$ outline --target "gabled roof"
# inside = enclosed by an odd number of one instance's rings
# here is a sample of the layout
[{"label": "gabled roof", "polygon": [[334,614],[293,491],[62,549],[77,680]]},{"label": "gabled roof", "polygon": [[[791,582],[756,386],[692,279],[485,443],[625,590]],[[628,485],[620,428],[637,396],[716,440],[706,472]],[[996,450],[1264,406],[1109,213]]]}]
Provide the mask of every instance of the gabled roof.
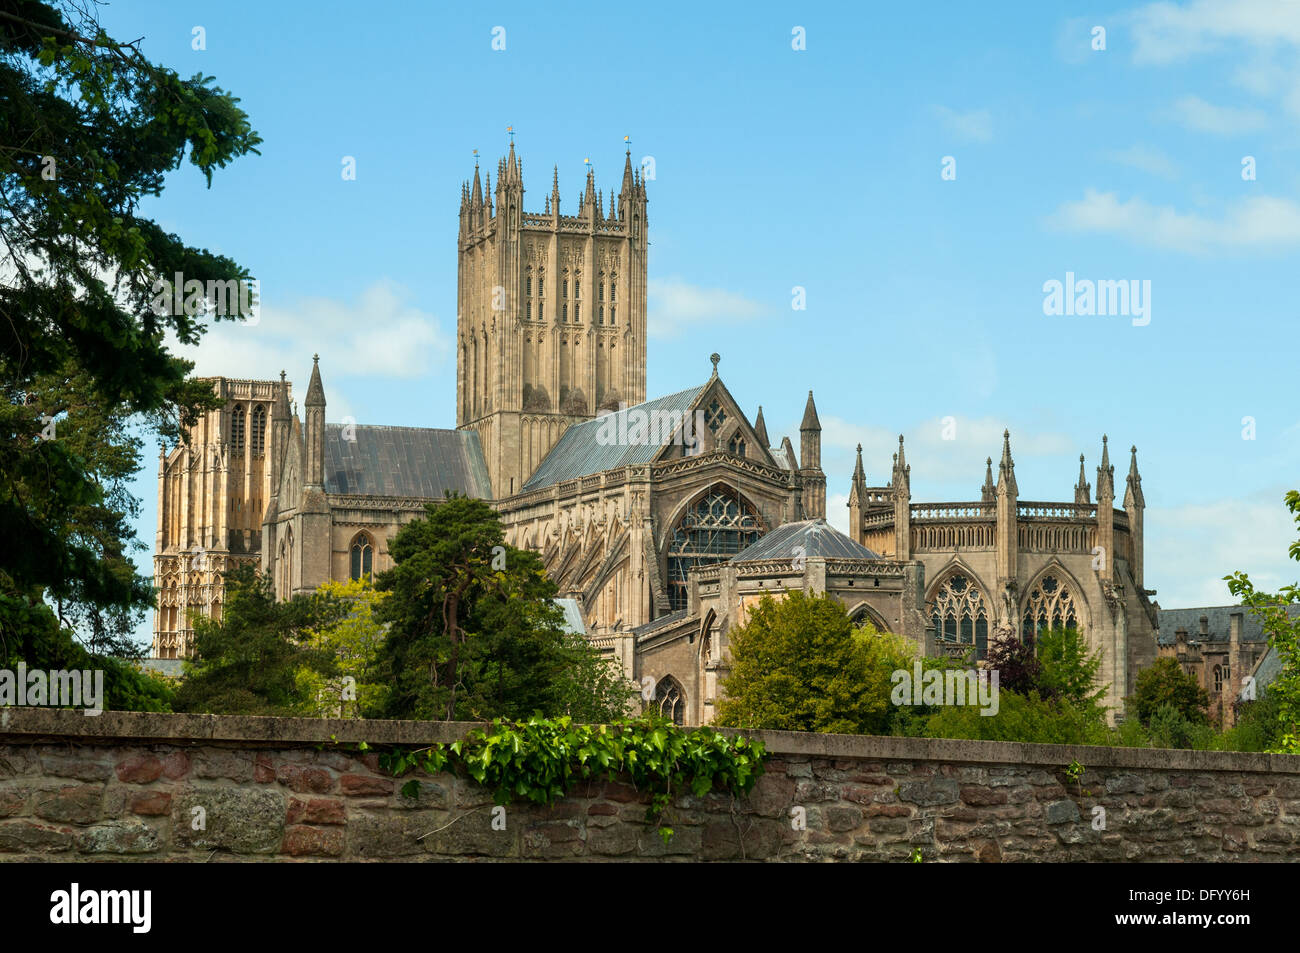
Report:
[{"label": "gabled roof", "polygon": [[[1213,643],[1227,643],[1229,639],[1229,627],[1231,614],[1242,613],[1241,642],[1255,642],[1268,641],[1260,620],[1246,608],[1241,606],[1220,606],[1213,607],[1174,609],[1160,609],[1158,613],[1158,643],[1162,645],[1175,645],[1177,629],[1183,628],[1187,630],[1189,640]],[[1199,621],[1202,616],[1207,616],[1208,638],[1201,638]],[[1300,613],[1300,605],[1288,605],[1287,612],[1293,620]]]},{"label": "gabled roof", "polygon": [[731,559],[730,563],[742,563],[773,559],[824,558],[877,559],[879,555],[830,526],[824,518],[784,524],[760,538]]},{"label": "gabled roof", "polygon": [[[674,417],[679,422],[691,409],[707,385],[701,385],[570,426],[521,489],[526,492],[611,469],[649,463],[673,437],[673,433],[662,433],[660,427],[650,424],[650,435],[660,438],[632,442],[618,439],[608,440],[610,433],[626,435],[630,427],[635,430],[637,420],[661,421]],[[630,417],[634,412],[646,414],[646,418]]]},{"label": "gabled roof", "polygon": [[[477,431],[358,425],[325,424],[325,489],[327,493],[435,499],[443,499],[450,490],[481,499],[492,499],[492,490]],[[344,429],[350,430],[352,439],[344,440]]]}]

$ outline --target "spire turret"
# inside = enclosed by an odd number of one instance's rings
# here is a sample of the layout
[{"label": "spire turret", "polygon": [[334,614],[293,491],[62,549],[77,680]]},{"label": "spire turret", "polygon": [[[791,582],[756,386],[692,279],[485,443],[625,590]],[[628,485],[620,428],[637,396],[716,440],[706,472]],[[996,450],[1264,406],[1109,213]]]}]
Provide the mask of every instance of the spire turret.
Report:
[{"label": "spire turret", "polygon": [[1008,495],[1014,497],[1019,495],[1014,473],[1014,466],[1009,443],[1009,430],[1004,430],[1004,442],[1002,455],[999,468],[998,487],[999,491],[1005,491]]},{"label": "spire turret", "polygon": [[1085,463],[1085,456],[1081,453],[1079,460],[1080,464],[1078,482],[1075,486],[1075,504],[1085,505],[1090,503],[1090,495],[1091,485],[1086,481],[1084,461]]},{"label": "spire turret", "polygon": [[986,457],[986,475],[984,483],[981,489],[981,500],[985,503],[993,503],[996,497],[996,489],[993,478],[992,472],[991,457]]},{"label": "spire turret", "polygon": [[765,423],[762,406],[759,405],[754,427],[755,433],[762,445],[762,450],[768,450],[770,446],[768,434]]},{"label": "spire turret", "polygon": [[1131,457],[1130,468],[1127,478],[1127,484],[1123,507],[1127,510],[1136,507],[1145,507],[1145,502],[1141,487],[1141,479],[1138,469],[1136,458],[1136,445],[1131,447]]},{"label": "spire turret", "polygon": [[1109,463],[1108,444],[1108,437],[1103,434],[1103,448],[1101,464],[1097,469],[1097,478],[1096,489],[1097,501],[1100,506],[1104,500],[1107,507],[1114,501],[1114,484],[1113,479],[1114,467]]}]

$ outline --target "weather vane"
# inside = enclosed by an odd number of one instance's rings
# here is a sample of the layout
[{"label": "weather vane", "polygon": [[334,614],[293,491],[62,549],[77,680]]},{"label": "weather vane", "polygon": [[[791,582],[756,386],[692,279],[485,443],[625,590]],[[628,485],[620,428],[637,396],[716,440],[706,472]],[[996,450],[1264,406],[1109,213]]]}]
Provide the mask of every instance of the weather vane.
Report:
[{"label": "weather vane", "polygon": [[507,131],[509,135],[511,140],[511,144],[513,145],[514,130],[512,125],[507,125]]},{"label": "weather vane", "polygon": [[479,149],[473,149],[473,154],[475,161],[476,167],[478,166],[479,154]]},{"label": "weather vane", "polygon": [[629,135],[625,135],[623,138],[624,143],[626,144],[629,152],[630,152],[630,144],[631,140]]}]

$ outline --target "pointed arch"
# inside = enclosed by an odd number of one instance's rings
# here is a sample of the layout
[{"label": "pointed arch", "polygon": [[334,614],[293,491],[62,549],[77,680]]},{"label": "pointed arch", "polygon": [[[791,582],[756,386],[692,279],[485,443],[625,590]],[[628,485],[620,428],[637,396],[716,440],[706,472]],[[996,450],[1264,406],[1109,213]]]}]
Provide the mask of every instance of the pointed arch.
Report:
[{"label": "pointed arch", "polygon": [[650,703],[653,709],[679,726],[685,724],[687,699],[685,691],[678,680],[671,675],[666,675],[657,683],[654,696]]},{"label": "pointed arch", "polygon": [[881,632],[886,632],[890,630],[879,612],[866,601],[862,601],[851,608],[848,613],[851,621],[856,625],[868,622]]},{"label": "pointed arch", "polygon": [[976,658],[982,659],[987,656],[988,641],[994,618],[994,605],[989,591],[980,578],[962,561],[954,557],[937,576],[926,601],[931,608],[937,641],[955,646],[967,646],[974,649]]},{"label": "pointed arch", "polygon": [[354,581],[367,577],[372,577],[374,560],[375,548],[373,539],[368,532],[362,531],[356,534],[349,545],[350,569],[349,578]]},{"label": "pointed arch", "polygon": [[1020,635],[1022,640],[1032,639],[1042,630],[1054,628],[1072,628],[1082,633],[1087,629],[1090,619],[1089,607],[1077,580],[1057,559],[1053,559],[1037,572],[1032,583],[1023,590],[1025,594],[1020,606]]},{"label": "pointed arch", "polygon": [[669,524],[673,529],[666,536],[664,557],[670,610],[686,609],[688,576],[691,569],[727,560],[737,554],[766,533],[757,507],[735,488],[724,482],[716,482],[696,494],[675,512]]}]

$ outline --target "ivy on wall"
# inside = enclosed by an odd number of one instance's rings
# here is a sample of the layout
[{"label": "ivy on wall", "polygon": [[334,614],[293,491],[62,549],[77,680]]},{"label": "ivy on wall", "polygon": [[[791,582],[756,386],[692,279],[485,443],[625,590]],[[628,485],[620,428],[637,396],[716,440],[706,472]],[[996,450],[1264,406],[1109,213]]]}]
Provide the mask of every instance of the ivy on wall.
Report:
[{"label": "ivy on wall", "polygon": [[[766,751],[761,741],[723,734],[710,728],[682,729],[661,717],[648,716],[602,725],[574,725],[569,717],[550,719],[535,717],[519,722],[497,719],[486,729],[476,729],[461,741],[411,750],[398,748],[381,755],[380,766],[398,777],[415,768],[431,773],[450,772],[488,788],[499,806],[516,799],[549,805],[568,795],[577,782],[625,779],[650,798],[645,820],[655,825],[666,842],[673,835],[664,818],[674,799],[688,793],[701,798],[717,788],[739,797],[748,793],[762,774]],[[418,797],[419,780],[409,780],[402,788],[403,796]]]}]

